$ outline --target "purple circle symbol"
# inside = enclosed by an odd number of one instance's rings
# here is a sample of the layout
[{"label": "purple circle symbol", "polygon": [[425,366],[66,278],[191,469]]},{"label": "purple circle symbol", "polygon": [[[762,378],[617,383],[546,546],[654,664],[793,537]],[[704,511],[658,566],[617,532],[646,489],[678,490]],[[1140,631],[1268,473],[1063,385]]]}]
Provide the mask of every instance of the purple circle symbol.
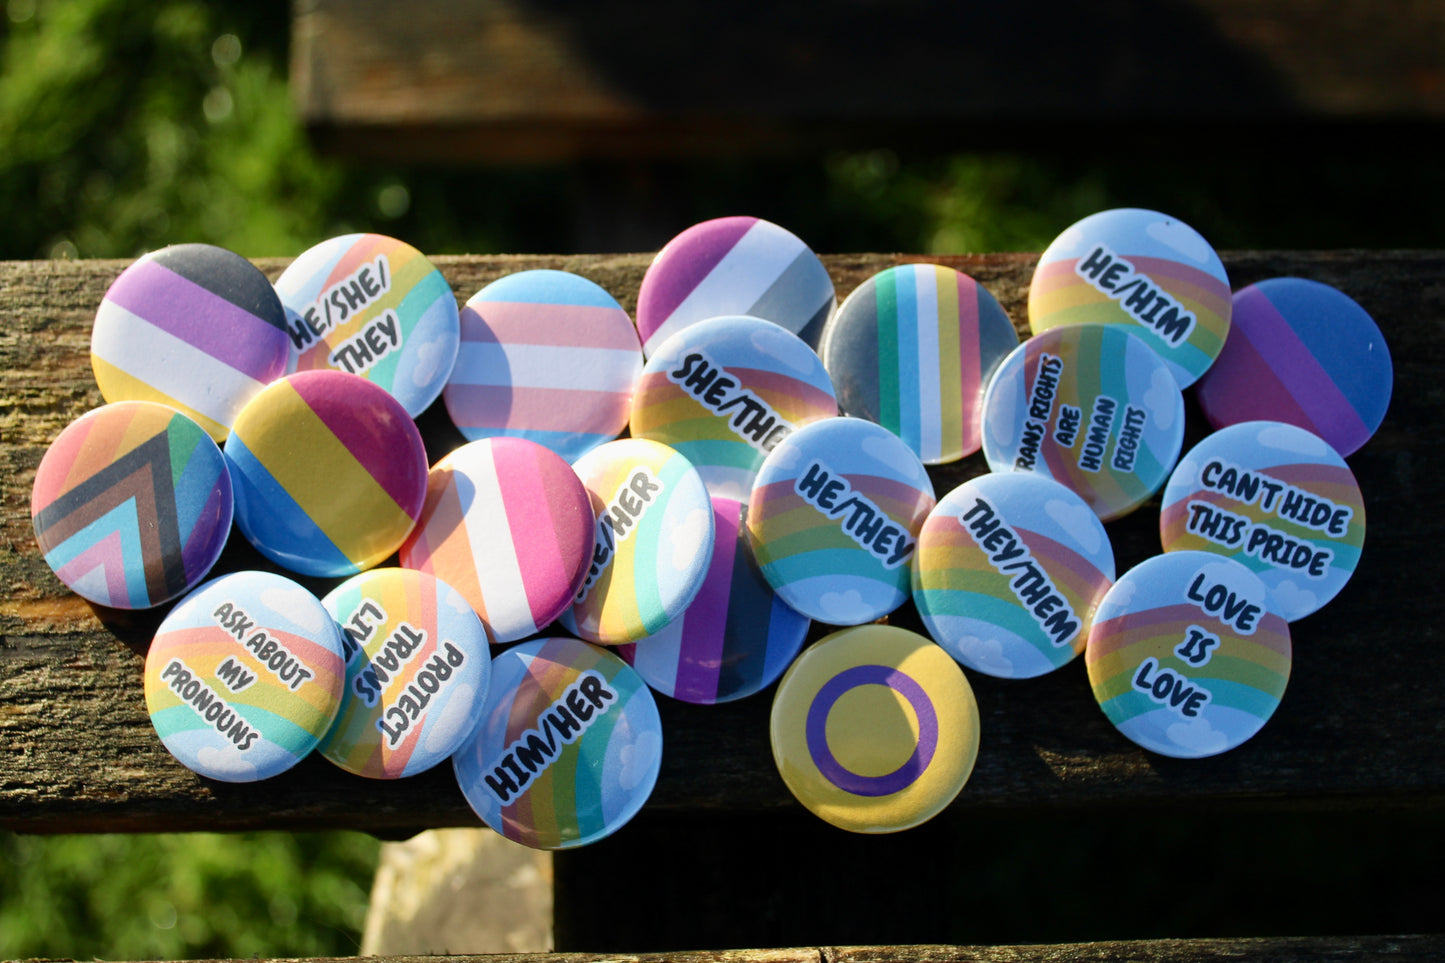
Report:
[{"label": "purple circle symbol", "polygon": [[[813,761],[820,773],[837,788],[856,795],[876,797],[894,794],[912,785],[931,763],[938,741],[938,720],[933,704],[924,689],[911,677],[894,668],[873,664],[852,667],[831,678],[819,691],[810,706],[806,722],[806,741]],[[827,743],[826,724],[830,710],[844,694],[861,685],[883,685],[904,697],[913,709],[919,724],[918,741],[911,755],[895,771],[879,776],[863,776],[848,770],[834,757]]]}]

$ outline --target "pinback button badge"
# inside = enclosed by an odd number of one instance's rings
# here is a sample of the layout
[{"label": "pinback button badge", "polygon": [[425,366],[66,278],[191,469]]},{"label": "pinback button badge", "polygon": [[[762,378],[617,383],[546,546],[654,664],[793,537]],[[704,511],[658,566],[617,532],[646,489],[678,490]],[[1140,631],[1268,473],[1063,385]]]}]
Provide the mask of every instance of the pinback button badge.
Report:
[{"label": "pinback button badge", "polygon": [[290,769],[315,747],[338,713],[345,675],[340,629],[318,599],[303,587],[280,575],[257,571],[233,573],[207,582],[179,602],[161,624],[146,656],[145,696],[152,723],[168,750],[187,767],[210,778],[230,782],[247,782],[268,778]]},{"label": "pinback button badge", "polygon": [[538,632],[570,605],[591,565],[596,524],[588,492],[570,465],[548,449],[524,438],[493,438],[467,443],[440,460],[428,475],[427,497],[418,523],[399,550],[401,565],[434,574],[465,595],[497,642],[515,641]]},{"label": "pinback button badge", "polygon": [[346,684],[339,713],[319,746],[320,753],[344,770],[369,778],[388,779],[414,775],[441,763],[463,743],[480,716],[492,670],[486,629],[461,593],[429,574],[401,568],[380,568],[352,577],[321,600],[343,632],[346,661]]},{"label": "pinback button badge", "polygon": [[753,217],[737,216],[710,220],[694,225],[672,239],[656,256],[642,279],[638,292],[637,325],[648,357],[671,335],[691,324],[718,316],[747,315],[773,321],[802,338],[808,345],[816,345],[824,322],[837,305],[831,277],[817,256],[797,236],[773,223]]},{"label": "pinback button badge", "polygon": [[709,319],[683,329],[654,350],[648,361],[631,409],[631,435],[655,440],[678,450],[696,466],[711,494],[746,500],[760,463],[782,438],[804,424],[836,415],[838,410],[831,380],[816,353],[798,337],[770,321],[736,315]]},{"label": "pinback button badge", "polygon": [[1190,386],[1216,361],[1230,329],[1232,308],[1230,287],[1223,264],[1210,244],[1191,227],[1162,213],[1139,209],[1116,209],[1093,214],[1068,228],[1044,250],[1031,281],[1028,306],[1031,329],[1037,334],[1063,324],[1094,323],[1127,325],[1163,357],[1181,388]]},{"label": "pinback button badge", "polygon": [[1111,543],[1101,520],[1078,495],[1053,480],[1028,472],[1005,472],[979,476],[950,491],[931,512],[919,535],[912,573],[913,598],[928,631],[939,644],[966,667],[1001,678],[1030,678],[1053,671],[1083,652],[1095,607],[1114,580],[1115,566]]},{"label": "pinback button badge", "polygon": [[714,541],[713,515],[708,493],[698,472],[684,456],[665,445],[644,439],[630,438],[607,443],[584,456],[573,467],[588,490],[596,522],[593,557],[573,604],[561,617],[562,624],[586,640],[609,645],[633,642],[659,632],[685,611],[700,589],[710,564]]},{"label": "pinback button badge", "polygon": [[837,631],[806,649],[784,676],[777,690],[771,712],[771,741],[774,758],[785,784],[802,805],[830,824],[858,833],[884,833],[907,829],[929,820],[953,801],[972,772],[979,746],[979,714],[975,697],[960,667],[938,646],[913,632],[892,626],[868,625]]},{"label": "pinback button badge", "polygon": [[1020,345],[1000,366],[986,392],[984,407],[984,453],[992,471],[1032,471],[1055,479],[1082,496],[1105,522],[1136,509],[1165,483],[1183,444],[1184,422],[1183,396],[1163,360],[1140,338],[1121,325],[1079,324],[1048,329]]},{"label": "pinback button badge", "polygon": [[1019,342],[1012,322],[992,294],[968,276],[943,265],[897,265],[869,278],[849,295],[823,330],[820,351],[845,413],[877,422],[902,437],[926,464],[947,463],[978,451],[981,445],[980,412],[984,389],[994,369]]},{"label": "pinback button badge", "polygon": [[463,435],[470,440],[496,436],[519,436],[546,446],[570,462],[600,444],[616,438],[627,424],[631,396],[642,372],[643,358],[637,332],[628,314],[605,289],[584,277],[557,270],[530,270],[508,275],[484,287],[468,301],[461,313],[461,348],[443,397],[449,415]]},{"label": "pinback button badge", "polygon": [[612,834],[635,815],[650,796],[660,769],[663,731],[655,702],[644,681],[615,654],[574,638],[547,638],[522,643],[497,655],[481,721],[452,760],[457,781],[470,806],[488,826],[509,839],[537,849],[562,850],[586,845]]},{"label": "pinback button badge", "polygon": [[263,555],[295,572],[315,576],[347,576],[380,563],[400,546],[420,515],[427,489],[427,457],[418,429],[399,402],[377,384],[340,371],[304,371],[286,377],[270,385],[243,410],[224,449],[236,488],[236,521],[242,533]]},{"label": "pinback button badge", "polygon": [[359,233],[330,238],[302,253],[278,278],[275,288],[285,306],[290,344],[289,371],[336,370],[362,376],[388,390],[414,418],[440,395],[458,353],[459,325],[456,299],[445,278],[420,251],[405,242],[379,234]]},{"label": "pinback button badge", "polygon": [[173,408],[150,401],[123,401],[97,407],[68,425],[50,446],[37,469],[31,495],[31,517],[39,548],[48,565],[68,587],[91,602],[116,608],[145,609],[174,598],[200,583],[221,555],[233,518],[233,489],[226,463],[215,442],[199,424]]},{"label": "pinback button badge", "polygon": [[1265,420],[1286,422],[1315,433],[1346,458],[1365,444],[1383,422],[1393,389],[1393,371],[1390,353],[1377,324],[1363,308],[1343,292],[1319,282],[1298,278],[1275,278],[1246,287],[1234,295],[1234,324],[1217,363],[1196,387],[1198,402],[1210,424],[1217,428],[1244,421]]},{"label": "pinback button badge", "polygon": [[1182,458],[1164,490],[1160,527],[1164,551],[1203,550],[1232,558],[1250,569],[1267,585],[1270,607],[1291,622],[1308,615],[1333,599],[1357,568],[1365,535],[1365,512],[1361,492],[1346,462],[1320,438],[1304,429],[1278,422],[1245,422],[1222,429],[1205,438]]},{"label": "pinback button badge", "polygon": [[162,403],[188,414],[218,442],[224,440],[241,408],[267,384],[286,373],[289,345],[284,308],[266,276],[247,260],[231,251],[205,244],[181,244],[148,254],[131,264],[108,289],[96,315],[91,344],[91,364],[102,395],[108,402],[142,400]]},{"label": "pinback button badge", "polygon": [[753,694],[777,680],[802,647],[811,621],[785,604],[765,581],[753,558],[744,523],[744,506],[733,499],[712,497],[715,537],[712,561],[698,595],[684,613],[657,634],[619,648],[619,654],[657,691],[685,702],[705,705],[728,702]]},{"label": "pinback button badge", "polygon": [[1152,557],[1122,575],[1099,604],[1084,657],[1093,694],[1108,718],[1123,734],[1143,748],[1168,756],[1197,759],[1229,750],[1253,736],[1273,714],[1285,690],[1292,662],[1288,623],[1268,608],[1266,586],[1241,563],[1206,552],[1178,551]]},{"label": "pinback button badge", "polygon": [[746,523],[754,554],[767,581],[791,608],[814,619],[836,625],[858,625],[890,613],[907,599],[910,589],[910,566],[920,528],[936,502],[931,480],[919,459],[898,436],[872,422],[845,417],[813,422],[783,439],[763,463],[750,498]]}]

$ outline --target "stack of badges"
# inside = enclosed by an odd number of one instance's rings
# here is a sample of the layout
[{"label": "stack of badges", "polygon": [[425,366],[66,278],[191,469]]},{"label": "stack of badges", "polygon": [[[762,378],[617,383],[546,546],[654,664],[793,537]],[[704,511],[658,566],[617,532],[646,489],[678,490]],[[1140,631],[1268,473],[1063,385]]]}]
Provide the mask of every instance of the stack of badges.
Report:
[{"label": "stack of badges", "polygon": [[825,328],[819,352],[838,392],[844,413],[874,421],[899,435],[926,464],[948,463],[978,451],[982,444],[980,416],[984,389],[995,368],[1019,342],[1012,322],[992,294],[968,276],[943,266],[922,264],[893,267],[870,278],[849,295]]},{"label": "stack of badges", "polygon": [[276,281],[276,290],[285,306],[291,349],[288,371],[337,370],[364,377],[389,391],[414,418],[439,396],[456,360],[459,345],[458,308],[447,281],[422,253],[407,243],[378,234],[351,234],[326,240],[298,256]]},{"label": "stack of badges", "polygon": [[268,778],[290,769],[316,746],[338,713],[345,676],[342,633],[315,595],[283,576],[262,572],[238,572],[212,580],[186,596],[163,620],[147,654],[145,672],[146,703],[155,729],[170,752],[191,770],[220,781],[245,782]]}]

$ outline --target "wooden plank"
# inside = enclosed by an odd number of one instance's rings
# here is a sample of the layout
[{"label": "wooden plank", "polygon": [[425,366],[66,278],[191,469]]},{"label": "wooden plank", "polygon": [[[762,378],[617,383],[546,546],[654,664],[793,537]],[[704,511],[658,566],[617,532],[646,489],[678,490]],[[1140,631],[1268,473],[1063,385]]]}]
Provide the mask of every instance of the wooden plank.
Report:
[{"label": "wooden plank", "polygon": [[591,158],[703,157],[833,147],[995,147],[1001,133],[1050,145],[1137,136],[1137,121],[1175,124],[1193,144],[1222,123],[1403,121],[1420,125],[1445,117],[1445,7],[1423,0],[1382,4],[1356,0],[1333,4],[1325,17],[1311,0],[1202,0],[1165,4],[1143,0],[1081,5],[1059,0],[981,6],[926,0],[888,6],[747,0],[724,5],[658,5],[628,0],[559,5],[536,0],[432,0],[404,5],[370,0],[303,0],[294,6],[291,81],[301,116],[323,149],[385,159],[506,162]]},{"label": "wooden plank", "polygon": [[[995,807],[1242,803],[1291,806],[1438,806],[1445,797],[1445,688],[1445,648],[1435,587],[1443,568],[1431,547],[1445,543],[1445,514],[1432,510],[1445,462],[1437,426],[1445,420],[1445,252],[1227,253],[1224,258],[1235,286],[1286,273],[1316,278],[1349,292],[1380,321],[1395,360],[1395,397],[1383,428],[1350,462],[1365,493],[1369,525],[1362,568],[1331,606],[1293,626],[1296,654],[1291,685],[1275,718],[1248,744],[1214,759],[1181,762],[1148,755],[1114,732],[1092,701],[1081,661],[1042,679],[1014,682],[972,677],[982,710],[983,744],[975,774],[951,810],[960,814]],[[30,485],[44,449],[65,424],[100,401],[88,368],[88,330],[105,289],[124,261],[0,263],[0,431],[0,828],[34,832],[349,827],[401,835],[425,827],[476,824],[446,768],[389,784],[346,775],[318,756],[264,784],[232,785],[205,781],[171,760],[148,724],[140,683],[145,647],[162,613],[102,613],[64,589],[37,554],[28,515]],[[767,737],[768,695],[725,706],[697,707],[661,699],[666,739],[662,774],[649,807],[659,811],[770,812],[795,806],[773,767]],[[595,279],[632,309],[648,255],[436,258],[460,300],[502,274],[533,267],[567,268]],[[996,294],[1022,330],[1033,254],[936,257],[974,276]],[[1157,503],[1110,525],[1120,571],[1158,551]],[[914,257],[862,253],[824,257],[841,296],[879,269]],[[420,419],[433,459],[461,441],[438,405]],[[940,494],[986,468],[977,456],[931,472]],[[265,565],[242,539],[234,537],[217,571]],[[894,620],[916,628],[918,619],[907,606]],[[258,262],[274,278],[286,261]],[[1190,440],[1204,433],[1195,417]]]}]

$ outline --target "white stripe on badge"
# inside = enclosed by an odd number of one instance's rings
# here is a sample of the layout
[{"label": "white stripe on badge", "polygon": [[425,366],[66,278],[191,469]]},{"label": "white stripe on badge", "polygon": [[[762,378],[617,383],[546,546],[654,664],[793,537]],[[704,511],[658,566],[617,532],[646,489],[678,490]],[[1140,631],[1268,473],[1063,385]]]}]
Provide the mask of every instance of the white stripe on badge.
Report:
[{"label": "white stripe on badge", "polygon": [[913,322],[917,329],[918,359],[917,372],[920,436],[920,456],[924,460],[941,458],[942,442],[941,410],[942,406],[939,373],[938,295],[935,269],[928,265],[915,265],[914,270],[917,312]]},{"label": "white stripe on badge", "polygon": [[464,511],[464,520],[483,598],[487,611],[487,620],[498,641],[509,641],[534,632],[523,579],[507,519],[492,448],[489,444],[478,444],[464,459],[451,465],[475,486],[474,498]]},{"label": "white stripe on badge", "polygon": [[642,375],[643,365],[641,355],[635,350],[568,347],[509,343],[462,342],[450,380],[452,384],[583,390],[615,393],[631,390]]}]

